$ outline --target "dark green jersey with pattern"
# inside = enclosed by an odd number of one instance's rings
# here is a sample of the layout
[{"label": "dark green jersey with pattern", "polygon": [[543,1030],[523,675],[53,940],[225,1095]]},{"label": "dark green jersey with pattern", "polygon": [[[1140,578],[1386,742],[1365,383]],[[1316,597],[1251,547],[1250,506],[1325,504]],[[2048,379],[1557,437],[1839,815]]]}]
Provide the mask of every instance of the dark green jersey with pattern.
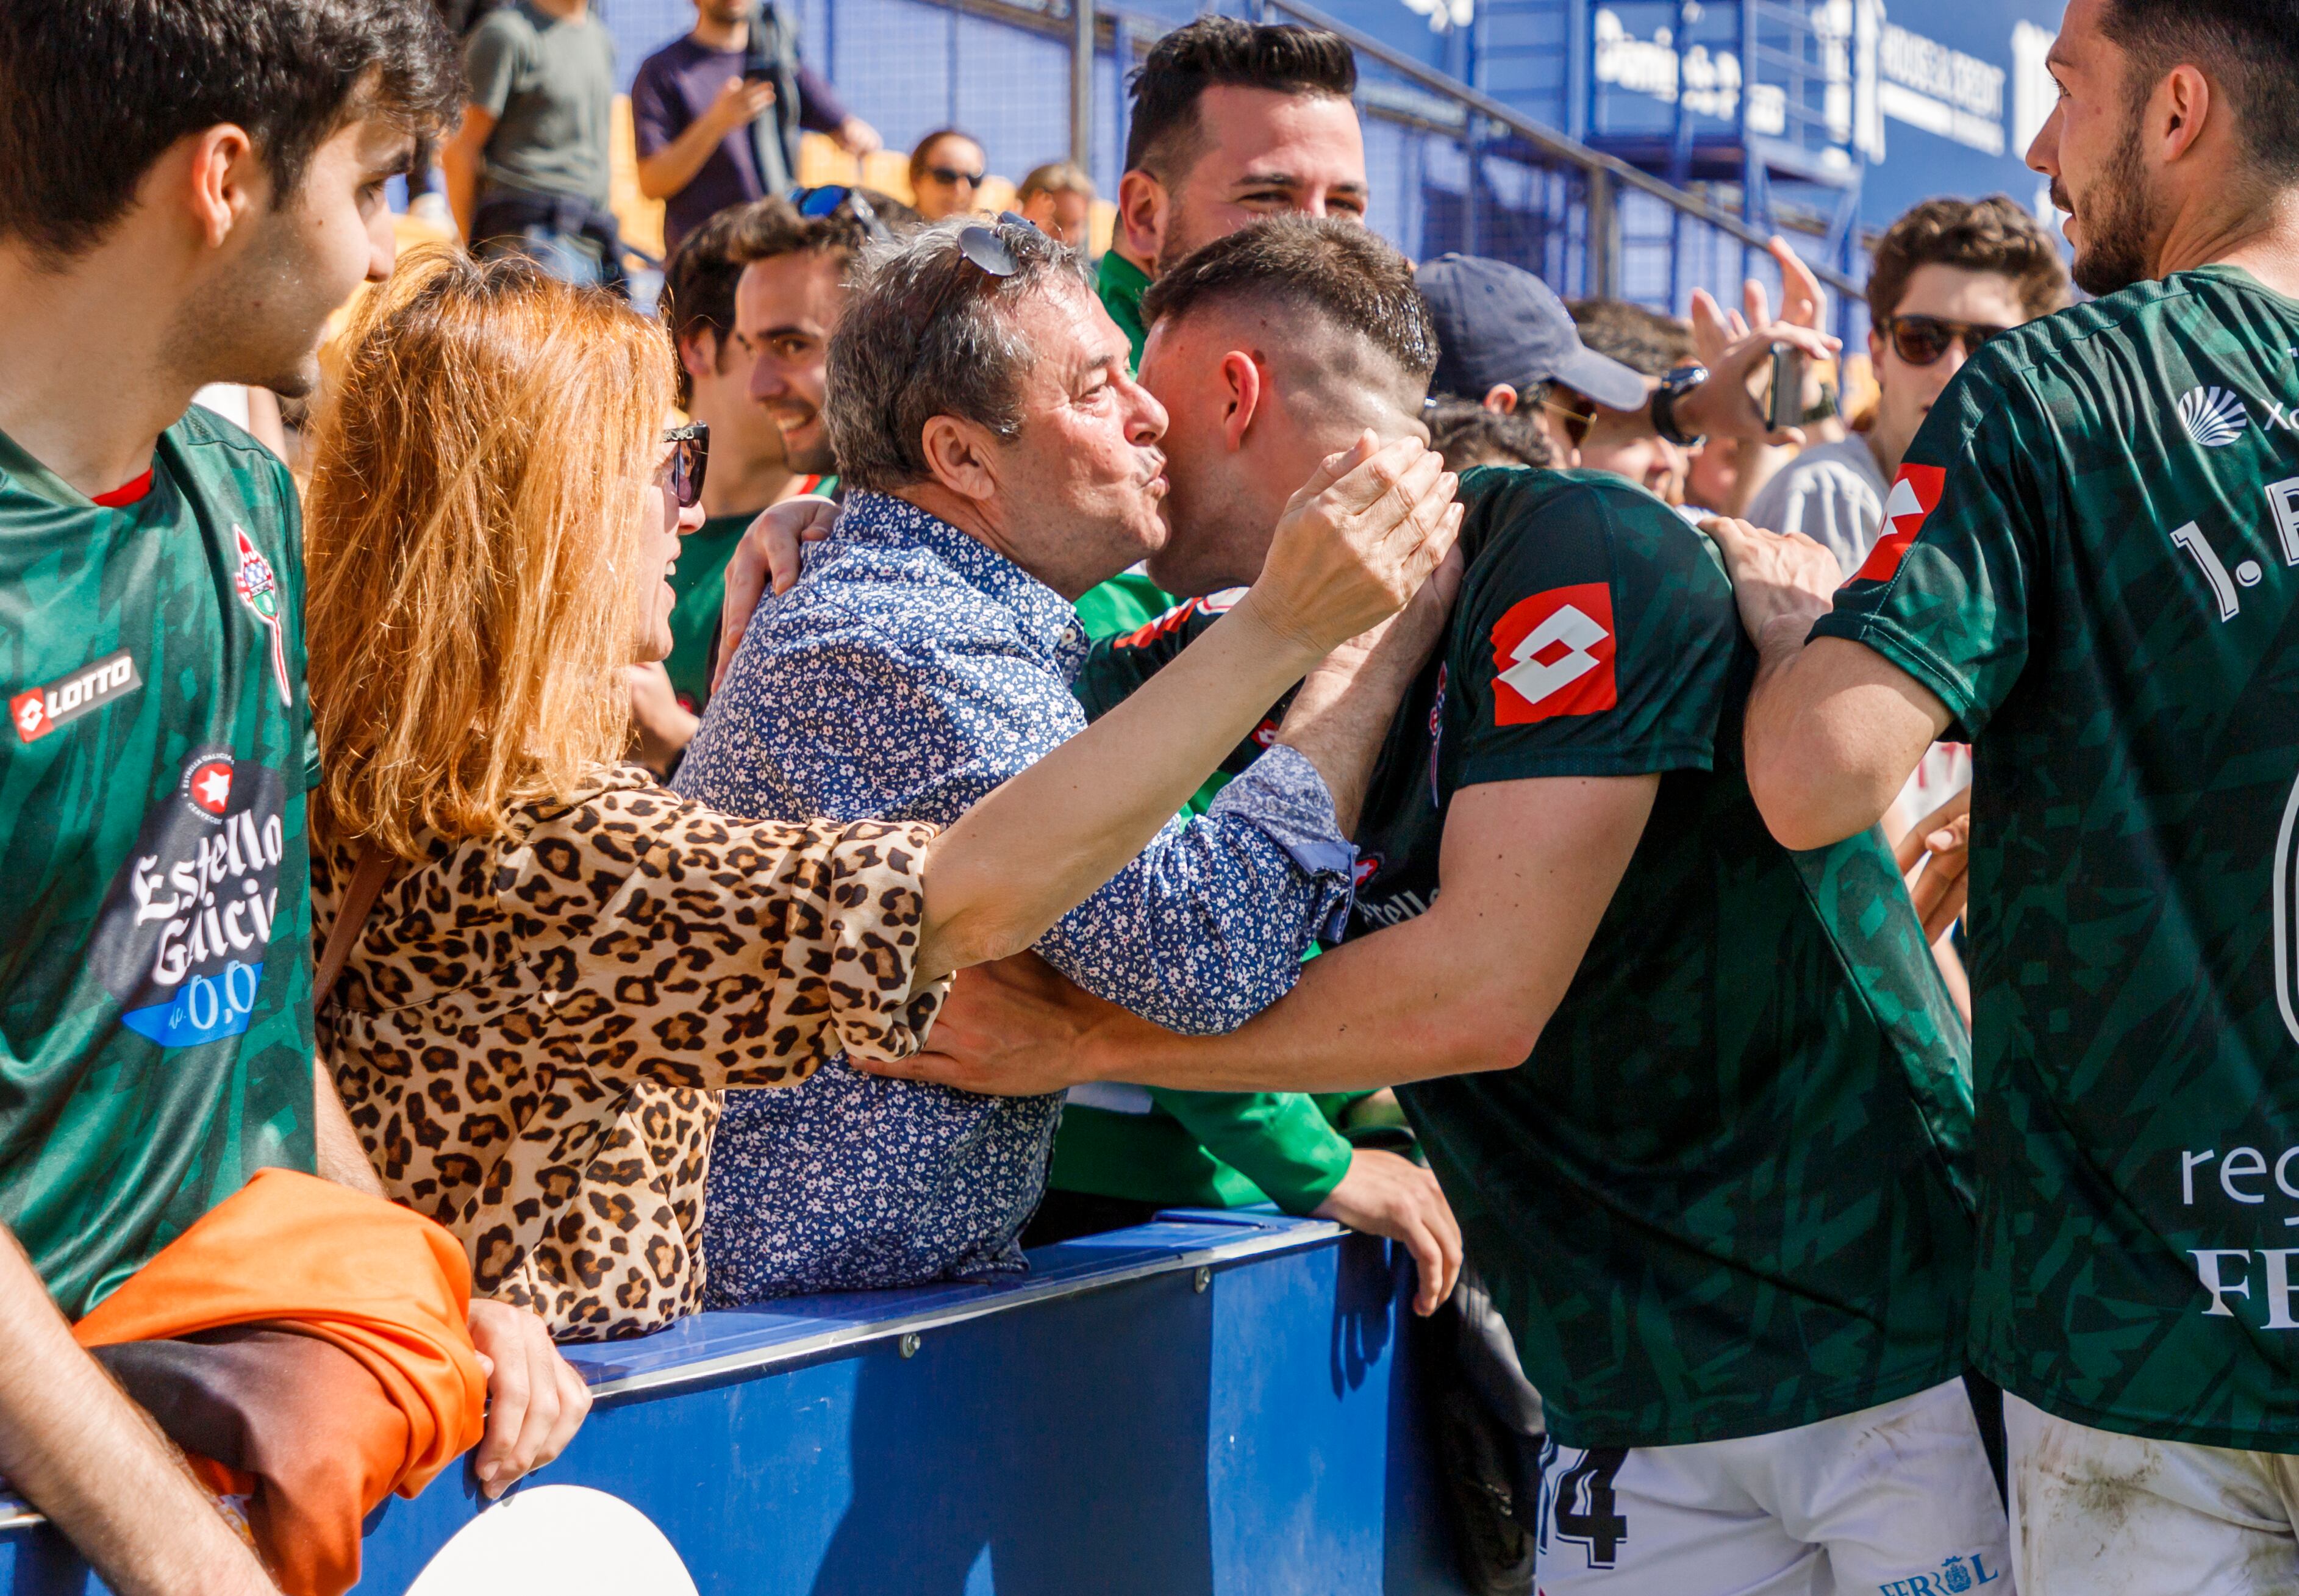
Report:
[{"label": "dark green jersey with pattern", "polygon": [[2299,996],[2295,822],[2299,811],[2299,307],[2231,268],[2206,268],[2124,291],[1991,340],[1938,403],[1892,488],[1885,539],[1815,631],[1865,644],[1938,694],[1975,749],[1971,909],[1981,1215],[1973,1336],[1976,1360],[2008,1389],[2070,1419],[2119,1431],[2226,1446],[2299,1451]]},{"label": "dark green jersey with pattern", "polygon": [[0,683],[11,719],[0,740],[0,1206],[65,1313],[77,1318],[261,1166],[313,1168],[303,667],[299,511],[286,470],[245,434],[195,407],[159,439],[147,492],[116,507],[91,502],[0,436]]},{"label": "dark green jersey with pattern", "polygon": [[[1873,834],[1803,856],[1779,848],[1755,811],[1741,773],[1739,719],[1754,666],[1722,570],[1705,538],[1648,494],[1599,473],[1506,470],[1465,475],[1466,577],[1443,655],[1424,672],[1394,721],[1365,808],[1354,935],[1404,921],[1436,899],[1445,811],[1460,788],[1528,778],[1659,775],[1658,800],[1626,874],[1562,1003],[1521,1068],[1406,1086],[1407,1105],[1563,1443],[1582,1447],[1675,1444],[1774,1432],[1887,1401],[1961,1373],[1971,1220],[1961,1182],[1971,1116],[1963,1036],[1886,848]],[[1104,704],[1121,696],[1203,624],[1193,617],[1138,644],[1099,647],[1087,669]]]}]

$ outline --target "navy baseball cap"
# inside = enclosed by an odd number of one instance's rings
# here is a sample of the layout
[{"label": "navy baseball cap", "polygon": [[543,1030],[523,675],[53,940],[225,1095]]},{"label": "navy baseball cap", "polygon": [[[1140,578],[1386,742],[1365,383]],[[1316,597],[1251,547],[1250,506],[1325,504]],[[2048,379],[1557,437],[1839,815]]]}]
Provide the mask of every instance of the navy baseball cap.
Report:
[{"label": "navy baseball cap", "polygon": [[1434,320],[1440,349],[1431,387],[1436,395],[1479,401],[1495,386],[1504,384],[1523,390],[1547,381],[1558,382],[1613,410],[1633,411],[1644,407],[1648,395],[1645,378],[1631,368],[1584,347],[1564,303],[1540,278],[1515,266],[1489,258],[1448,254],[1418,267],[1415,280]]}]

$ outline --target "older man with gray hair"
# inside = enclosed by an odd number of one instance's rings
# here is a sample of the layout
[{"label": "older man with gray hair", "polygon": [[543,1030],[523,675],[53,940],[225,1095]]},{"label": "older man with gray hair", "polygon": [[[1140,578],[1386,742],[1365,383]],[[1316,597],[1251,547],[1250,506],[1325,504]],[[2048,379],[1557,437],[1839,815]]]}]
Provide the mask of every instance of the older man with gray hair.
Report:
[{"label": "older man with gray hair", "polygon": [[[1127,341],[1093,294],[1082,257],[1025,223],[951,223],[876,252],[830,348],[826,421],[851,492],[843,512],[792,591],[756,613],[681,770],[678,789],[721,808],[758,816],[949,820],[1084,726],[1069,685],[1088,653],[1073,601],[1164,545],[1166,412],[1130,376]],[[1349,840],[1386,723],[1442,624],[1443,600],[1429,593],[1402,617],[1321,664],[1257,760],[1203,817],[1170,823],[1146,852],[1040,941],[1038,952],[1081,985],[1175,1031],[1231,1030],[1291,988],[1303,952],[1347,913],[1355,854]],[[857,1073],[838,1061],[798,1093],[747,1094],[730,1104],[715,1147],[706,1218],[710,1300],[724,1304],[803,1291],[898,1285],[1020,1267],[1016,1238],[1042,1194],[1059,1096],[1003,1100]],[[1285,518],[1439,529],[1455,516],[1452,478],[1418,441],[1379,445],[1369,433],[1293,495]],[[1394,1158],[1357,1223],[1404,1242],[1420,1262],[1424,1312],[1448,1292],[1459,1259],[1458,1227],[1426,1171]]]}]

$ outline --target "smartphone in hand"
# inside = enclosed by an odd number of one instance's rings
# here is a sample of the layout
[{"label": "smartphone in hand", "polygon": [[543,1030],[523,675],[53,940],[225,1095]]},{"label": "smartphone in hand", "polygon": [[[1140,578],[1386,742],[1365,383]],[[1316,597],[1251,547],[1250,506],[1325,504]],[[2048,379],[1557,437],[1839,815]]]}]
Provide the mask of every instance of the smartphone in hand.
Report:
[{"label": "smartphone in hand", "polygon": [[1771,349],[1770,390],[1767,403],[1766,425],[1774,431],[1802,424],[1804,408],[1802,395],[1808,356],[1790,344],[1775,343]]}]

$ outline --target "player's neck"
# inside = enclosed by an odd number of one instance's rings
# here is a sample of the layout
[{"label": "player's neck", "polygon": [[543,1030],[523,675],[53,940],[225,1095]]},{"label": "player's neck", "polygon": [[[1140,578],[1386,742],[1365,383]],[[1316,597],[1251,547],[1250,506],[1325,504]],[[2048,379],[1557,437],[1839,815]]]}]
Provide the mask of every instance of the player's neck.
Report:
[{"label": "player's neck", "polygon": [[2157,278],[2212,263],[2239,267],[2270,290],[2299,299],[2299,187],[2284,187],[2266,204],[2204,213],[2176,221],[2158,253]]},{"label": "player's neck", "polygon": [[90,497],[118,488],[148,469],[158,434],[182,416],[200,382],[166,369],[161,354],[168,347],[176,305],[154,291],[153,272],[129,250],[101,244],[59,271],[39,270],[21,249],[0,246],[0,430],[55,475]]}]

